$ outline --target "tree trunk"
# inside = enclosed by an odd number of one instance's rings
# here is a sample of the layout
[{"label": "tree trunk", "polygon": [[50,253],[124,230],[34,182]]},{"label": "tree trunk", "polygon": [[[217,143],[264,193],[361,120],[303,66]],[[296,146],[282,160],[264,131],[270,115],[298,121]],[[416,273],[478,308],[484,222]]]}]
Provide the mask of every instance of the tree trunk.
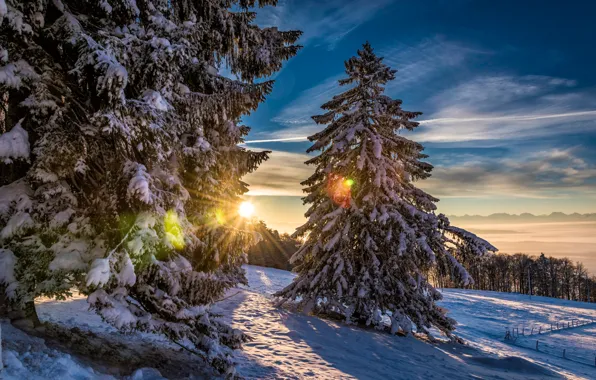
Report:
[{"label": "tree trunk", "polygon": [[22,309],[15,309],[13,305],[11,305],[5,294],[3,286],[0,286],[0,318],[7,318],[11,320],[11,323],[14,323],[19,326],[26,327],[31,327],[35,328],[41,325],[41,323],[36,310],[34,301],[30,301],[25,303]]},{"label": "tree trunk", "polygon": [[2,285],[0,285],[0,319],[8,317],[9,308],[8,301],[5,294],[5,287]]},{"label": "tree trunk", "polygon": [[2,354],[3,356],[2,347],[2,329],[0,324],[0,373],[1,373],[3,369],[3,365]]},{"label": "tree trunk", "polygon": [[34,328],[40,326],[41,322],[38,315],[36,310],[34,301],[30,301],[25,304],[24,309],[25,319],[26,319],[32,322]]}]

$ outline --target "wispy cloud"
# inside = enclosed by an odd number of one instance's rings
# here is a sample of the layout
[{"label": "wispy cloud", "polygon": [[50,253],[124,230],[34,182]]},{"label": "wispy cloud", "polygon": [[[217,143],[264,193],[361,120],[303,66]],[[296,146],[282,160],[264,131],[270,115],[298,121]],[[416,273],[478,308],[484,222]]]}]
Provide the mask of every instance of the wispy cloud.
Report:
[{"label": "wispy cloud", "polygon": [[249,191],[246,195],[257,196],[265,195],[272,196],[304,196],[299,183],[310,177],[314,169],[304,164],[310,157],[305,154],[301,154],[278,151],[273,151],[270,155],[270,159],[261,164],[257,170],[242,179],[250,185]]},{"label": "wispy cloud", "polygon": [[535,138],[573,132],[596,131],[596,99],[593,94],[576,90],[574,81],[566,79],[541,76],[484,76],[478,77],[449,89],[443,91],[431,99],[429,106],[437,110],[420,123],[426,125],[414,134],[415,139],[425,142],[456,142],[482,140],[499,140],[506,144],[507,140],[522,138]]},{"label": "wispy cloud", "polygon": [[520,76],[502,75],[488,75],[474,77],[455,86],[447,89],[438,94],[433,97],[433,102],[441,106],[458,105],[479,110],[484,109],[493,109],[512,102],[519,102],[520,100],[549,94],[556,90],[572,88],[576,86],[576,81],[563,78],[533,75]]},{"label": "wispy cloud", "polygon": [[596,116],[596,110],[592,111],[583,111],[554,114],[546,114],[505,116],[483,117],[459,118],[444,118],[421,120],[419,124],[455,124],[465,122],[476,122],[478,121],[485,122],[518,121],[532,121],[550,119],[569,118],[573,118],[587,116],[589,117]]},{"label": "wispy cloud", "polygon": [[347,89],[346,87],[340,87],[338,83],[339,79],[346,75],[336,75],[313,87],[301,92],[296,99],[283,108],[280,113],[271,120],[272,121],[292,129],[286,130],[275,131],[276,137],[290,137],[286,134],[289,132],[295,135],[305,135],[296,128],[307,126],[312,128],[313,124],[311,116],[319,114],[323,112],[320,107],[324,103],[330,100],[335,95],[339,94]]},{"label": "wispy cloud", "polygon": [[[552,114],[537,114],[502,116],[497,115],[491,116],[478,116],[447,117],[423,120],[419,120],[419,124],[430,126],[431,130],[427,130],[416,134],[415,139],[424,142],[461,142],[466,141],[508,139],[530,137],[537,137],[589,130],[596,131],[596,110],[581,111]],[[295,128],[283,129],[277,133],[278,138],[255,140],[246,140],[246,144],[278,142],[301,142],[308,141],[308,136],[323,128],[318,125],[308,125]],[[451,126],[457,126],[456,134],[452,129],[439,131],[440,126],[444,128]],[[560,123],[565,123],[564,130],[550,127]]]},{"label": "wispy cloud", "polygon": [[417,184],[434,195],[439,197],[469,197],[469,198],[502,196],[528,198],[564,198],[574,194],[585,196],[590,194],[595,195],[593,191],[589,191],[596,183],[596,165],[583,160],[573,149],[552,149],[545,151],[528,153],[523,156],[498,159],[489,159],[478,156],[472,157],[461,157],[461,163],[450,166],[440,166],[436,167],[431,178]]},{"label": "wispy cloud", "polygon": [[[448,166],[437,166],[429,180],[417,182],[417,186],[440,198],[483,198],[504,197],[534,199],[562,199],[577,196],[596,199],[594,188],[596,184],[596,165],[581,158],[576,149],[551,149],[522,156],[496,159],[490,159],[479,156],[458,157],[458,163]],[[258,171],[246,176],[244,180],[251,185],[248,195],[261,196],[304,196],[300,183],[312,174],[313,168],[307,166],[303,163],[311,157],[307,155],[278,151],[273,151],[270,159],[260,166]]]},{"label": "wispy cloud", "polygon": [[394,1],[392,0],[376,0],[372,2],[367,0],[337,0],[315,1],[281,0],[276,7],[266,7],[257,12],[257,24],[264,26],[274,26],[284,29],[302,29],[304,33],[300,40],[302,45],[324,45],[331,50],[340,41],[359,26],[369,20],[379,11]]},{"label": "wispy cloud", "polygon": [[439,35],[425,40],[413,45],[398,43],[378,50],[378,55],[384,57],[384,63],[398,71],[396,79],[387,84],[386,88],[389,95],[393,92],[408,88],[413,85],[421,85],[449,70],[459,68],[466,60],[476,56],[483,56],[491,54],[491,52],[473,48],[447,40]]},{"label": "wispy cloud", "polygon": [[[449,69],[453,69],[469,57],[476,55],[489,53],[466,47],[456,43],[447,41],[443,38],[436,37],[430,39],[426,39],[413,46],[398,43],[378,50],[379,55],[385,57],[385,62],[390,66],[399,70],[396,79],[387,85],[387,90],[390,95],[392,91],[407,89],[411,86],[424,84]],[[320,106],[335,95],[347,90],[347,87],[338,86],[338,80],[345,77],[345,73],[338,73],[319,84],[300,93],[295,100],[286,105],[271,121],[281,125],[280,129],[263,136],[264,139],[275,139],[279,141],[296,141],[299,137],[307,136],[321,129],[321,126],[314,125],[310,116],[322,113]]]},{"label": "wispy cloud", "polygon": [[245,143],[238,145],[253,144],[263,143],[282,142],[297,142],[308,141],[308,137],[306,136],[300,136],[296,137],[282,138],[273,139],[251,140],[245,141]]}]

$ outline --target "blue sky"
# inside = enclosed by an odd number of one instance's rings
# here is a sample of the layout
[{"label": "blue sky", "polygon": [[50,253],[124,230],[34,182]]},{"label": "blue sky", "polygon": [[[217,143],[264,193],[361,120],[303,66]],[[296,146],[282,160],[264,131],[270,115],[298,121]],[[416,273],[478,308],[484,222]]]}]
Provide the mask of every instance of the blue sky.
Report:
[{"label": "blue sky", "polygon": [[[407,136],[422,143],[435,169],[432,178],[418,184],[441,200],[438,210],[449,214],[473,214],[508,213],[596,212],[596,48],[596,28],[593,24],[596,1],[477,1],[455,0],[415,1],[379,0],[288,0],[259,10],[257,21],[260,25],[304,30],[300,43],[305,46],[275,77],[276,83],[272,93],[256,112],[243,120],[253,128],[247,140],[251,148],[274,150],[271,159],[246,179],[263,220],[283,230],[290,231],[302,222],[301,189],[299,184],[313,170],[301,164],[307,157],[304,152],[310,144],[302,138],[321,129],[309,117],[319,113],[320,105],[342,90],[336,83],[343,75],[344,63],[367,39],[391,67],[398,70],[396,79],[385,88],[388,95],[404,100],[404,109],[423,112],[420,128]],[[283,142],[263,142],[277,139],[288,140]]]}]

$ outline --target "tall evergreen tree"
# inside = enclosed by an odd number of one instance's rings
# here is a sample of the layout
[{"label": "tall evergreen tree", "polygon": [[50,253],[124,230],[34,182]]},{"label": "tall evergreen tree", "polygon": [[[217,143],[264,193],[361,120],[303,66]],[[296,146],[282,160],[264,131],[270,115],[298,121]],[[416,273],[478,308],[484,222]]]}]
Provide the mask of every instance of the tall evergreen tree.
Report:
[{"label": "tall evergreen tree", "polygon": [[420,160],[426,158],[422,146],[400,134],[402,130],[413,131],[419,125],[413,119],[421,113],[404,111],[401,107],[402,102],[384,95],[384,85],[395,78],[396,71],[388,68],[367,42],[356,56],[345,62],[347,77],[338,83],[351,88],[321,106],[327,112],[313,118],[316,123],[326,125],[324,130],[309,137],[313,144],[306,152],[322,151],[305,163],[316,166],[314,174],[304,182],[306,196],[303,201],[311,205],[306,214],[308,221],[297,229],[296,235],[305,237],[305,242],[292,258],[298,275],[292,283],[277,294],[281,303],[299,297],[306,312],[343,314],[347,320],[384,327],[383,316],[391,320],[390,331],[409,333],[414,325],[420,333],[434,326],[449,335],[456,324],[435,303],[442,295],[428,283],[426,275],[438,260],[447,260],[455,275],[465,284],[473,280],[455,258],[463,255],[483,255],[496,249],[487,242],[466,231],[452,226],[444,215],[435,215],[436,199],[415,186],[415,182],[429,177],[433,166]]},{"label": "tall evergreen tree", "polygon": [[[283,62],[297,53],[299,32],[254,26],[254,6],[276,5],[275,0],[0,0],[0,101],[2,180],[0,191],[0,280],[15,305],[31,304],[38,295],[65,297],[74,286],[89,294],[89,302],[104,319],[121,329],[160,332],[176,342],[189,341],[219,371],[232,371],[230,349],[238,346],[246,337],[219,320],[207,307],[229,288],[246,279],[240,266],[254,235],[235,228],[233,215],[240,196],[248,190],[241,177],[254,170],[268,156],[238,146],[250,129],[238,123],[241,116],[254,110],[272,88],[272,81],[254,82],[279,70]],[[217,73],[224,63],[239,80],[231,80]]]}]

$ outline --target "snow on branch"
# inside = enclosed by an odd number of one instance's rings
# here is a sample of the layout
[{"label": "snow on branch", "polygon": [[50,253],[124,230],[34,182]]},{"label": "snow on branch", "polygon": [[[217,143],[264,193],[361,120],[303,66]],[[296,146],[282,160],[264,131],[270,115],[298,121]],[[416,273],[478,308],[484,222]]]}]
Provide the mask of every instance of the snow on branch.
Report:
[{"label": "snow on branch", "polygon": [[146,90],[143,94],[142,99],[152,108],[161,111],[169,111],[172,107],[162,96],[159,91],[150,90]]},{"label": "snow on branch", "polygon": [[9,298],[14,298],[16,295],[16,290],[18,286],[14,271],[17,258],[11,250],[5,249],[0,249],[0,284],[3,284],[7,286],[5,290],[6,294]]},{"label": "snow on branch", "polygon": [[127,197],[130,199],[137,199],[147,204],[152,204],[154,197],[152,193],[150,183],[151,177],[144,165],[130,161],[126,163],[124,170],[125,174],[131,176],[127,191]]},{"label": "snow on branch", "polygon": [[[10,88],[19,89],[25,80],[30,80],[38,78],[38,76],[33,69],[26,61],[22,60],[17,60],[19,61],[9,63],[6,65],[0,68],[0,84]],[[6,53],[4,58],[7,59]]]},{"label": "snow on branch", "polygon": [[86,277],[86,284],[89,288],[89,286],[97,286],[99,287],[105,285],[109,281],[110,275],[110,269],[109,256],[108,258],[96,259],[94,260],[88,273]]},{"label": "snow on branch", "polygon": [[23,160],[28,161],[30,153],[30,146],[28,138],[28,133],[21,126],[22,119],[8,132],[0,135],[0,160],[7,164],[11,163],[15,160]]}]

